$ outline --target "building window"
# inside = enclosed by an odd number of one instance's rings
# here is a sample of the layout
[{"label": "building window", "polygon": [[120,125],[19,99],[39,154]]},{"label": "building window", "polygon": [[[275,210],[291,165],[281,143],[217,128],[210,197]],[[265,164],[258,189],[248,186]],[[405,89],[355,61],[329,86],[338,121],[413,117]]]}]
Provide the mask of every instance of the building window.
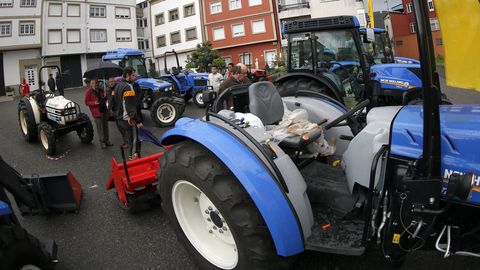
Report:
[{"label": "building window", "polygon": [[22,20],[19,24],[19,35],[23,36],[30,35],[34,35],[35,33],[35,23],[34,21],[22,22]]},{"label": "building window", "polygon": [[185,32],[186,39],[187,41],[192,40],[198,39],[197,38],[197,32],[196,28],[189,28],[191,29],[186,29]]},{"label": "building window", "polygon": [[246,65],[250,65],[252,64],[251,59],[251,53],[242,53],[239,58],[239,63],[242,63]]},{"label": "building window", "polygon": [[232,63],[232,59],[231,56],[226,56],[225,58],[224,56],[225,62],[225,64],[228,65],[230,63]]},{"label": "building window", "polygon": [[48,16],[53,17],[61,17],[62,15],[62,4],[60,3],[49,3]]},{"label": "building window", "polygon": [[148,6],[147,3],[149,1],[145,1],[143,2],[142,2],[138,4],[137,5],[138,8],[142,8],[143,9],[147,7]]},{"label": "building window", "polygon": [[225,36],[224,27],[220,27],[218,28],[214,28],[213,31],[213,40],[220,40],[225,39]]},{"label": "building window", "polygon": [[249,6],[253,6],[262,5],[262,0],[249,0]]},{"label": "building window", "polygon": [[68,4],[67,7],[67,17],[80,17],[80,5],[78,4]]},{"label": "building window", "polygon": [[157,36],[156,38],[157,44],[157,48],[166,46],[166,40],[165,35],[161,35],[163,36]]},{"label": "building window", "polygon": [[193,3],[185,6],[184,7],[184,17],[187,17],[195,15],[195,7]]},{"label": "building window", "polygon": [[263,20],[258,20],[256,21],[252,21],[252,32],[253,34],[264,33],[266,32],[265,23],[265,21]]},{"label": "building window", "polygon": [[414,22],[413,22],[409,24],[410,28],[410,32],[412,33],[416,33],[416,26]]},{"label": "building window", "polygon": [[36,0],[21,0],[20,7],[36,7]]},{"label": "building window", "polygon": [[437,38],[436,41],[436,45],[438,46],[442,46],[443,44],[443,39],[441,38]]},{"label": "building window", "polygon": [[434,11],[435,9],[434,10],[434,5],[433,0],[428,0],[428,5],[429,11]]},{"label": "building window", "polygon": [[439,23],[438,18],[432,18],[428,19],[430,20],[431,31],[436,31],[440,30],[440,26]]},{"label": "building window", "polygon": [[61,44],[62,42],[62,30],[48,30],[48,44]]},{"label": "building window", "polygon": [[229,0],[229,9],[231,10],[240,9],[242,7],[241,4],[241,0]]},{"label": "building window", "polygon": [[104,6],[92,6],[94,5],[90,6],[90,17],[96,17],[105,18],[106,16],[106,7]]},{"label": "building window", "polygon": [[106,29],[91,29],[90,32],[90,42],[107,42],[107,33]]},{"label": "building window", "polygon": [[144,28],[148,27],[148,22],[147,18],[137,18],[137,28]]},{"label": "building window", "polygon": [[160,25],[165,23],[164,17],[164,13],[159,13],[161,14],[157,14],[155,17],[155,25]]},{"label": "building window", "polygon": [[0,8],[9,7],[13,7],[13,0],[0,0]]},{"label": "building window", "polygon": [[178,31],[176,32],[170,33],[170,44],[176,44],[181,42],[180,32]]},{"label": "building window", "polygon": [[221,13],[222,11],[222,3],[220,2],[216,2],[214,3],[210,3],[210,14],[212,14]]},{"label": "building window", "polygon": [[412,2],[410,2],[406,4],[406,11],[407,13],[411,13],[413,11],[413,7]]},{"label": "building window", "polygon": [[11,22],[0,22],[0,37],[7,37],[12,35],[12,26]]},{"label": "building window", "polygon": [[116,30],[116,41],[119,42],[128,42],[132,41],[132,40],[131,30],[126,29],[124,30]]},{"label": "building window", "polygon": [[269,51],[265,51],[264,54],[265,64],[268,65],[269,68],[271,68],[275,66],[276,52],[276,50],[273,50]]},{"label": "building window", "polygon": [[403,40],[397,40],[395,43],[395,45],[400,46],[404,45],[403,44]]},{"label": "building window", "polygon": [[129,19],[130,17],[130,8],[118,7],[116,7],[115,10],[115,18],[120,19]]},{"label": "building window", "polygon": [[169,13],[169,22],[175,21],[179,19],[179,12],[177,7],[176,9],[170,10]]},{"label": "building window", "polygon": [[138,48],[141,50],[148,50],[149,48],[149,43],[148,39],[139,38],[137,39],[138,43]]},{"label": "building window", "polygon": [[80,43],[81,41],[81,33],[80,29],[67,29],[67,43]]},{"label": "building window", "polygon": [[238,24],[233,24],[232,27],[232,37],[240,37],[245,35],[245,33],[244,24],[242,23]]}]

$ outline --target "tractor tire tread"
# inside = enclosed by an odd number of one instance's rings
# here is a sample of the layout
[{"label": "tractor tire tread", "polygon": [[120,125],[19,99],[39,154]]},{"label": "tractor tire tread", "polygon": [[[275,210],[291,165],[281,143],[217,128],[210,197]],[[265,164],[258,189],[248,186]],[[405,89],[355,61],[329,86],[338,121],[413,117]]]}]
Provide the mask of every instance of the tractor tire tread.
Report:
[{"label": "tractor tire tread", "polygon": [[38,126],[39,137],[41,137],[40,134],[42,130],[45,132],[47,138],[48,144],[48,149],[45,149],[46,153],[49,155],[55,155],[56,153],[56,137],[50,124],[46,122],[40,122]]},{"label": "tractor tire tread", "polygon": [[18,113],[19,115],[21,110],[22,111],[24,112],[24,116],[27,124],[27,134],[23,134],[23,132],[21,127],[20,118],[18,114],[19,120],[19,123],[21,131],[24,137],[25,141],[29,142],[33,142],[37,141],[38,137],[38,127],[35,121],[34,115],[30,115],[28,112],[26,105],[24,101],[20,101],[18,105]]},{"label": "tractor tire tread", "polygon": [[77,135],[79,136],[80,140],[82,143],[87,144],[91,143],[94,137],[94,129],[91,121],[89,117],[84,113],[80,113],[78,117],[79,120],[86,120],[88,121],[87,126],[84,128],[85,130],[86,128],[86,132],[85,136],[82,136],[83,130],[83,129],[82,129],[77,130]]},{"label": "tractor tire tread", "polygon": [[291,78],[281,82],[276,82],[276,87],[279,92],[280,96],[284,97],[289,96],[294,96],[298,90],[308,90],[317,92],[331,97],[337,100],[335,95],[332,90],[325,85],[315,80],[303,77],[298,78]]}]

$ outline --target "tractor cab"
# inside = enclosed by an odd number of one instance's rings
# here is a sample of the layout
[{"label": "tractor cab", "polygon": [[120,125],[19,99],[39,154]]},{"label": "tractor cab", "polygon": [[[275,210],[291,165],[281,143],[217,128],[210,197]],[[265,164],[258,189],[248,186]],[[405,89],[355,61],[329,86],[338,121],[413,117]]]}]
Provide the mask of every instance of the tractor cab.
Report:
[{"label": "tractor cab", "polygon": [[360,28],[360,32],[362,36],[363,45],[363,49],[367,54],[368,60],[371,65],[379,64],[394,63],[393,51],[387,33],[384,29],[378,28]]}]

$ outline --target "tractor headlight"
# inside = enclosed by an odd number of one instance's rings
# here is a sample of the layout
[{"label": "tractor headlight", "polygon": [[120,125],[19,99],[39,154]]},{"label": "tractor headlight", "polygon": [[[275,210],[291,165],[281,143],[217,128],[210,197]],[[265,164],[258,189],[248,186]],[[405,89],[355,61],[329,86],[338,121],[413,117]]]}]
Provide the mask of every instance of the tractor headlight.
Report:
[{"label": "tractor headlight", "polygon": [[173,87],[171,86],[164,88],[164,91],[169,91],[173,90]]}]

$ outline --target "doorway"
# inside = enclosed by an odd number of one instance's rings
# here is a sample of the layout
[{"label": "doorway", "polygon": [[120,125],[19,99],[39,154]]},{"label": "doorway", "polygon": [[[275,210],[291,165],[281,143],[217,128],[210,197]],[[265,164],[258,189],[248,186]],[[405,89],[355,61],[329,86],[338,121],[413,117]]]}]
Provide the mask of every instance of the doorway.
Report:
[{"label": "doorway", "polygon": [[63,77],[65,85],[65,88],[78,87],[83,85],[82,80],[81,64],[80,55],[69,55],[67,56],[61,56],[60,60]]}]

